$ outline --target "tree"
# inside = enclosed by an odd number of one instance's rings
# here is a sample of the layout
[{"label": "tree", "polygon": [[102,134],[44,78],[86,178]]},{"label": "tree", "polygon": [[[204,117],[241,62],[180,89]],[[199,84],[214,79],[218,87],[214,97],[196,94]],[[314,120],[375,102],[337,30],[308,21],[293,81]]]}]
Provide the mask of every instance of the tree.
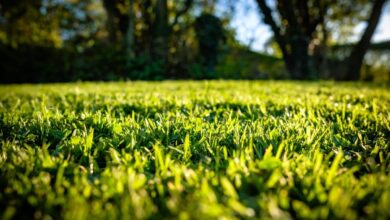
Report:
[{"label": "tree", "polygon": [[107,29],[109,33],[109,41],[114,44],[121,44],[127,56],[131,59],[134,55],[134,51],[135,31],[134,27],[135,25],[134,0],[103,0],[103,4],[106,10],[107,14]]},{"label": "tree", "polygon": [[[269,7],[267,0],[256,0],[258,6],[263,16],[264,22],[270,26],[274,35],[274,39],[278,45],[282,53],[285,65],[290,74],[292,79],[300,79],[317,78],[321,65],[314,66],[313,53],[320,57],[326,57],[325,50],[316,50],[316,45],[328,46],[328,38],[332,31],[340,33],[341,29],[337,30],[328,28],[329,23],[337,24],[339,21],[343,21],[345,17],[353,22],[348,24],[351,29],[361,22],[361,9],[369,6],[373,3],[367,0],[351,1],[311,0],[306,1],[294,0],[277,0],[274,8]],[[387,0],[376,0],[372,11],[369,15],[368,24],[360,41],[353,50],[348,59],[348,63],[338,75],[347,75],[351,79],[356,79],[361,66],[371,38],[378,23],[381,12],[384,4]]]},{"label": "tree", "polygon": [[[166,70],[169,59],[169,46],[172,35],[174,31],[174,27],[178,24],[180,19],[190,10],[194,1],[192,0],[184,0],[182,4],[176,4],[183,6],[178,8],[172,8],[168,7],[168,0],[157,0],[155,8],[155,19],[154,24],[153,43],[152,55],[154,59],[158,60],[162,62],[162,66],[166,72]],[[173,18],[171,23],[169,22],[170,18]],[[175,32],[176,35],[179,32]]]},{"label": "tree", "polygon": [[166,0],[157,0],[157,2],[155,6],[155,20],[154,25],[153,48],[153,53],[152,55],[157,59],[161,61],[165,64],[166,62],[167,57],[168,53],[168,42],[170,30],[169,31],[168,14],[168,1]]},{"label": "tree", "polygon": [[[148,0],[105,0],[103,1],[107,14],[107,29],[109,33],[109,41],[117,45],[121,38],[123,43],[121,46],[126,49],[127,54],[134,54],[137,52],[151,57],[155,60],[161,62],[164,70],[168,61],[170,39],[172,32],[174,26],[178,24],[181,17],[186,14],[192,5],[193,0],[185,0],[183,4],[175,4],[183,7],[173,8],[171,5],[169,8],[168,0],[158,0],[154,1]],[[136,49],[135,47],[135,42],[140,43]],[[135,16],[136,13],[141,16]],[[138,29],[135,27],[141,27]]]},{"label": "tree", "polygon": [[364,57],[370,45],[370,42],[372,37],[379,22],[380,17],[384,5],[387,0],[376,0],[373,4],[371,13],[367,21],[367,26],[357,44],[354,46],[350,55],[346,61],[346,67],[348,67],[345,74],[345,80],[359,80],[360,70],[362,66]]},{"label": "tree", "polygon": [[259,8],[263,15],[264,21],[270,27],[273,32],[275,41],[277,42],[282,53],[285,64],[287,69],[290,73],[292,79],[305,79],[315,77],[315,75],[312,58],[309,52],[309,46],[314,38],[314,34],[318,27],[322,22],[324,18],[324,11],[326,7],[326,2],[322,1],[302,1],[278,0],[276,7],[279,13],[279,21],[275,20],[272,9],[268,5],[266,0],[256,0]]},{"label": "tree", "polygon": [[60,34],[59,15],[60,11],[58,6],[50,1],[34,0],[22,0],[18,1],[8,0],[0,1],[0,42],[16,47],[20,44],[29,44],[37,46],[46,46],[61,47],[62,41]]},{"label": "tree", "polygon": [[214,71],[214,67],[217,63],[218,53],[219,46],[221,41],[225,38],[221,20],[217,17],[208,13],[204,13],[198,17],[195,21],[195,28],[197,40],[198,40],[199,48],[200,61],[204,68],[207,73],[211,73]]}]

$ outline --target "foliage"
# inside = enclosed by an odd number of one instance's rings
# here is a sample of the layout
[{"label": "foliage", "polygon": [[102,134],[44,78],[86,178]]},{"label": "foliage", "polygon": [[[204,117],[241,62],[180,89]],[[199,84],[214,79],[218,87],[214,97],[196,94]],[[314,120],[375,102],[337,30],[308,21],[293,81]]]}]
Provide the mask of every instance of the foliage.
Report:
[{"label": "foliage", "polygon": [[43,46],[48,47],[48,46],[57,48],[76,44],[81,47],[88,43],[91,39],[96,38],[101,34],[104,21],[104,13],[99,6],[98,1],[82,0],[75,1],[71,0],[58,1],[48,0],[20,0],[16,1],[10,0],[5,0],[0,2],[0,43],[10,45],[16,49],[19,45]]},{"label": "foliage", "polygon": [[199,56],[200,62],[203,66],[206,72],[213,72],[218,59],[218,54],[220,45],[225,38],[225,36],[221,20],[217,17],[211,14],[204,13],[198,17],[195,21],[195,26],[196,36],[198,41],[199,47]]},{"label": "foliage", "polygon": [[390,91],[388,85],[326,82],[314,83],[226,81],[182,82],[91,83],[5,86],[0,86],[0,211],[2,219],[59,219],[162,219],[212,219],[216,218],[235,219],[267,218],[278,219],[300,218],[305,219],[388,219],[390,200],[390,145]]}]

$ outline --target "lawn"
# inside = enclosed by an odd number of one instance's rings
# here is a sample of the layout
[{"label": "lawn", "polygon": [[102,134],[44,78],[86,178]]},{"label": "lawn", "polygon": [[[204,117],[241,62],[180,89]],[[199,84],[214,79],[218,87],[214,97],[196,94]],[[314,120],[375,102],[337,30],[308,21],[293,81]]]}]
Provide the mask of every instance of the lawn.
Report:
[{"label": "lawn", "polygon": [[5,219],[216,219],[244,219],[261,218],[284,219],[294,218],[331,219],[390,219],[390,86],[376,84],[319,82],[179,81],[161,82],[84,83],[33,85],[0,85],[0,218]]}]

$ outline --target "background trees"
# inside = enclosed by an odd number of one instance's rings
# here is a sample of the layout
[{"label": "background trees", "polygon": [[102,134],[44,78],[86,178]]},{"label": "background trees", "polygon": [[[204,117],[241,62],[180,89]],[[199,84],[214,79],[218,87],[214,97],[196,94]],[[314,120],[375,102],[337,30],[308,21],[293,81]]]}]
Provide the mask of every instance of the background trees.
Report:
[{"label": "background trees", "polygon": [[[347,25],[354,27],[359,24],[358,20],[367,20],[367,25],[362,36],[358,42],[353,48],[351,53],[345,60],[346,64],[342,64],[343,68],[337,70],[337,78],[348,80],[355,80],[359,79],[359,74],[363,61],[364,56],[370,44],[370,41],[378,24],[381,13],[386,0],[364,1],[337,1],[323,0],[303,1],[295,0],[291,1],[287,0],[277,0],[273,9],[268,5],[268,1],[264,0],[256,0],[265,23],[270,26],[276,41],[282,53],[285,65],[293,79],[299,79],[318,78],[321,70],[325,66],[321,65],[315,66],[314,56],[316,47],[320,46],[328,46],[328,38],[331,31],[338,31],[329,29],[329,23],[336,23],[345,18],[355,20]],[[365,15],[360,14],[361,10],[367,10],[368,7],[370,12]],[[316,51],[322,54],[317,54],[323,58],[326,56],[325,51]]]},{"label": "background trees", "polygon": [[[370,41],[377,25],[386,0],[333,1],[329,0],[290,1],[284,0],[253,0],[257,5],[264,23],[270,27],[274,37],[269,41],[278,44],[278,49],[271,54],[259,53],[237,41],[235,31],[229,23],[235,12],[234,7],[244,7],[242,1],[220,0],[64,0],[23,0],[17,1],[5,0],[0,2],[0,59],[5,62],[0,63],[0,71],[4,73],[0,78],[3,82],[93,80],[188,78],[276,78],[309,79],[329,78],[343,80],[356,80],[362,78],[359,74],[360,70],[373,70],[362,66],[366,52],[372,48]],[[347,36],[355,35],[352,30],[363,23],[367,23],[362,35],[358,37],[357,43],[342,41]],[[384,74],[389,72],[385,67]],[[278,50],[282,56],[278,58]]]}]

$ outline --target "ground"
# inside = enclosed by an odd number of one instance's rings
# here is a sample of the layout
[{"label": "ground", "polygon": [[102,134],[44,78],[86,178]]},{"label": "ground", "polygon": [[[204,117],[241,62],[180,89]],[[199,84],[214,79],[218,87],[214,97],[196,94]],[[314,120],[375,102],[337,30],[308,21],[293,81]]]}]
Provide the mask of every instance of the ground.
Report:
[{"label": "ground", "polygon": [[83,83],[35,85],[0,85],[0,216],[4,219],[58,219],[158,219],[162,218],[199,219],[217,219],[267,218],[278,219],[299,218],[390,219],[390,92],[388,85],[358,83],[243,81],[168,81],[161,82]]}]

